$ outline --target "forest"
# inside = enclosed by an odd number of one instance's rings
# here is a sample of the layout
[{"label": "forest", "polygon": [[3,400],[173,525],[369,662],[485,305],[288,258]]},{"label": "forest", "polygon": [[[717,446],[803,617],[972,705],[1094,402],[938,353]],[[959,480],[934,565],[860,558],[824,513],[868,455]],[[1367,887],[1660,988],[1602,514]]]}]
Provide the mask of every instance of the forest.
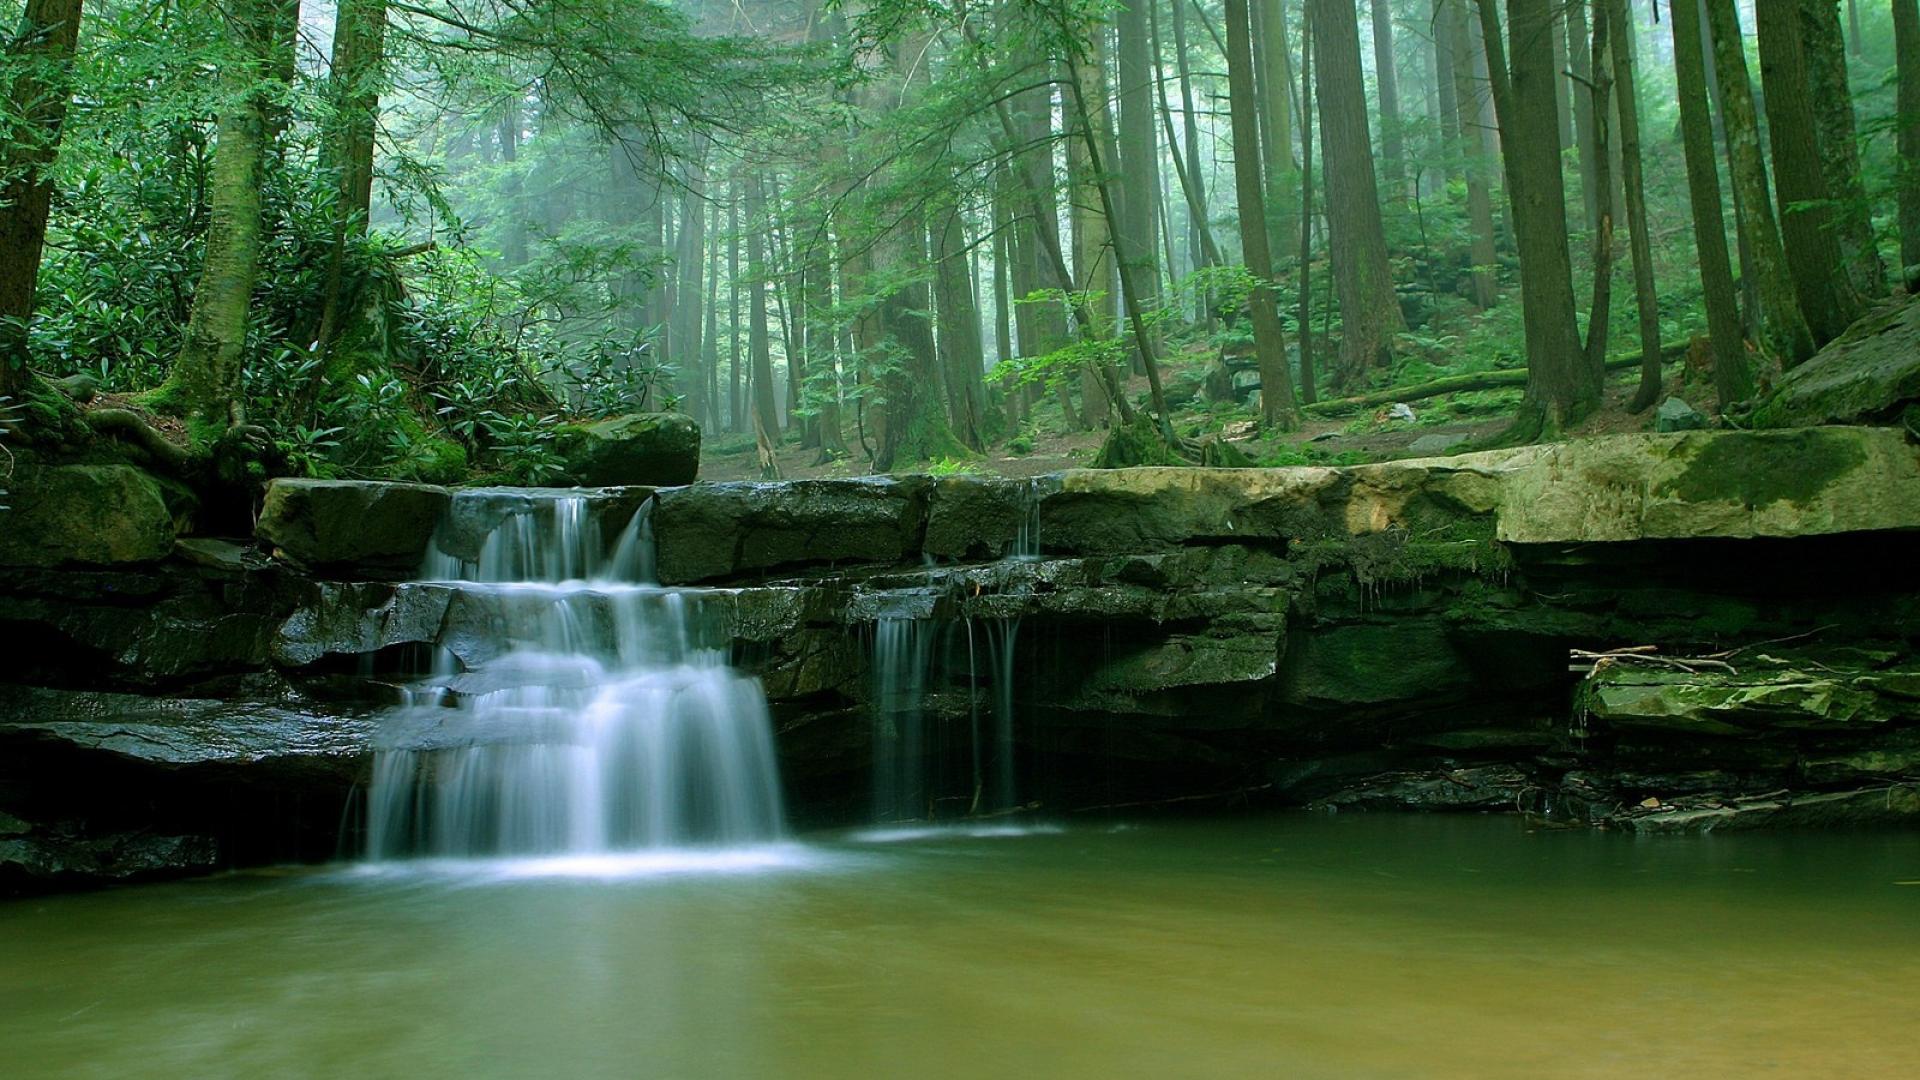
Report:
[{"label": "forest", "polygon": [[1920,24],[1914,0],[1702,0],[1694,5],[1533,0],[1032,0],[976,2],[785,0],[219,0],[8,0],[0,111],[0,396],[10,444],[56,452],[103,439],[172,470],[251,483],[273,476],[560,482],[569,432],[611,417],[672,410],[699,423],[708,476],[824,476],[912,470],[1037,472],[1068,465],[1353,463],[1406,448],[1364,435],[1444,429],[1441,445],[1486,446],[1653,425],[1652,405],[1675,396],[1737,426],[1745,404],[1909,280],[1920,261]]}]

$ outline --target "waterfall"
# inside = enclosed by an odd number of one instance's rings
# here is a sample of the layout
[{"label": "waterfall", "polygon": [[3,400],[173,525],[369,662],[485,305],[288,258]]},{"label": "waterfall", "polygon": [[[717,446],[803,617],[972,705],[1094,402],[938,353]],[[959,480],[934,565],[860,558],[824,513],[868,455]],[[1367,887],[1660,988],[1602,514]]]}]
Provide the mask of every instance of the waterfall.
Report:
[{"label": "waterfall", "polygon": [[735,844],[776,839],[783,831],[783,813],[766,699],[757,681],[729,669],[722,593],[651,585],[653,555],[647,503],[642,504],[608,550],[586,496],[557,493],[491,493],[458,493],[442,530],[498,514],[472,560],[449,554],[437,540],[423,573],[430,583],[455,591],[450,607],[472,639],[442,650],[432,673],[412,688],[382,724],[369,799],[369,852],[372,857],[589,854],[699,844]]},{"label": "waterfall", "polygon": [[879,822],[918,820],[930,815],[930,795],[926,757],[929,752],[923,706],[930,655],[929,621],[905,615],[883,615],[875,623],[873,653],[874,766],[873,783],[873,818]]}]

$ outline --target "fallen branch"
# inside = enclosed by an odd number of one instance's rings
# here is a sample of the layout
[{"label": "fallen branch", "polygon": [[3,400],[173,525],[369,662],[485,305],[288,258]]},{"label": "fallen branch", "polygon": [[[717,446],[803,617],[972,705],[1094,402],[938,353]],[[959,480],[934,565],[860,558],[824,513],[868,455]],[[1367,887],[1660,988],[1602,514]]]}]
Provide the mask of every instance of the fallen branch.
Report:
[{"label": "fallen branch", "polygon": [[187,470],[191,460],[188,452],[170,441],[135,412],[119,408],[93,409],[85,414],[85,423],[97,435],[118,437],[146,453],[156,463],[179,475]]},{"label": "fallen branch", "polygon": [[1626,647],[1609,651],[1570,650],[1571,659],[1582,661],[1590,661],[1593,665],[1589,674],[1599,671],[1605,665],[1618,662],[1651,664],[1691,673],[1711,670],[1737,674],[1737,669],[1723,660],[1710,658],[1677,658],[1658,655],[1656,645]]},{"label": "fallen branch", "polygon": [[[1302,406],[1302,412],[1314,416],[1336,416],[1396,403],[1409,402],[1454,393],[1522,387],[1527,383],[1527,371],[1523,368],[1480,372],[1449,376],[1409,386],[1388,388],[1350,397],[1326,400]],[[1605,365],[1608,370],[1623,370],[1635,367],[1641,363],[1639,355],[1612,357]],[[1662,362],[1671,362],[1685,355],[1689,346],[1685,342],[1667,345],[1661,352]]]}]

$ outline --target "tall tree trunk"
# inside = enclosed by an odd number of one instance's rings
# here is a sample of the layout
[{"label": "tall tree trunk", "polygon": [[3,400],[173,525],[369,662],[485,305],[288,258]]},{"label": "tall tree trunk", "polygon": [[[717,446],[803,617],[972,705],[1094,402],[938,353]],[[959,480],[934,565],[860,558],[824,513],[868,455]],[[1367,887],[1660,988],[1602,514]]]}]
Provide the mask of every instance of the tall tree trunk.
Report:
[{"label": "tall tree trunk", "polygon": [[[718,284],[720,276],[720,243],[708,242],[705,262],[706,286],[701,360],[705,407],[700,422],[710,438],[722,428],[718,354]],[[709,200],[704,210],[710,217],[704,228],[710,237],[718,236],[720,225],[718,204]]]},{"label": "tall tree trunk", "polygon": [[1246,0],[1225,0],[1225,11],[1231,121],[1234,141],[1234,170],[1243,254],[1253,284],[1248,299],[1254,334],[1256,356],[1262,382],[1262,418],[1267,424],[1285,431],[1298,425],[1283,331],[1278,315],[1265,219],[1251,41]]},{"label": "tall tree trunk", "polygon": [[1251,15],[1255,28],[1254,47],[1259,69],[1264,71],[1264,108],[1259,112],[1265,123],[1259,130],[1264,175],[1270,252],[1289,252],[1297,243],[1299,218],[1295,203],[1298,180],[1293,154],[1292,67],[1286,28],[1284,0],[1252,0]]},{"label": "tall tree trunk", "polygon": [[1480,95],[1473,84],[1473,75],[1480,68],[1478,37],[1471,29],[1477,13],[1469,7],[1470,0],[1440,0],[1445,6],[1443,29],[1451,56],[1466,186],[1470,242],[1469,297],[1482,310],[1498,302],[1494,268],[1498,259],[1489,171],[1496,152],[1492,149]]},{"label": "tall tree trunk", "polygon": [[970,282],[972,272],[961,216],[957,205],[948,205],[936,210],[934,251],[940,358],[947,390],[947,412],[953,435],[974,452],[984,450],[985,404],[983,398],[983,356],[979,316]]},{"label": "tall tree trunk", "polygon": [[1429,23],[1432,39],[1433,69],[1436,86],[1438,110],[1437,122],[1444,146],[1445,175],[1451,179],[1459,174],[1453,160],[1459,152],[1457,142],[1460,138],[1459,109],[1454,68],[1454,51],[1451,36],[1452,17],[1448,0],[1431,0]]},{"label": "tall tree trunk", "polygon": [[506,166],[500,196],[502,204],[501,216],[505,219],[501,231],[501,258],[508,270],[527,263],[528,253],[523,202],[524,180],[518,168],[518,152],[522,131],[521,102],[517,91],[509,95],[497,124],[497,135],[501,162]]},{"label": "tall tree trunk", "polygon": [[1653,404],[1662,386],[1660,324],[1652,261],[1640,137],[1637,78],[1632,49],[1627,47],[1633,28],[1627,14],[1626,0],[1601,0],[1595,18],[1607,20],[1616,43],[1613,53],[1613,91],[1617,104],[1626,211],[1642,359],[1641,380],[1630,407],[1637,412]]},{"label": "tall tree trunk", "polygon": [[1151,61],[1152,39],[1147,5],[1154,0],[1138,0],[1121,8],[1115,18],[1118,35],[1117,77],[1118,117],[1117,164],[1121,216],[1117,225],[1130,256],[1136,260],[1135,270],[1142,301],[1151,309],[1158,306],[1159,186],[1159,159],[1154,131],[1154,69]]},{"label": "tall tree trunk", "polygon": [[262,193],[275,102],[284,91],[282,54],[294,49],[297,5],[291,0],[232,0],[228,7],[228,31],[235,50],[224,66],[226,97],[218,123],[209,197],[209,221],[203,270],[196,287],[183,345],[165,385],[155,394],[154,405],[182,415],[212,433],[245,422],[242,382],[245,339],[252,292],[258,275],[263,230]]},{"label": "tall tree trunk", "polygon": [[[1184,152],[1185,166],[1182,176],[1188,193],[1190,217],[1189,251],[1195,266],[1219,265],[1221,261],[1210,231],[1210,220],[1199,146],[1198,124],[1192,87],[1191,60],[1186,31],[1186,0],[1170,0],[1179,90],[1181,100],[1184,136],[1179,153]],[[1198,298],[1200,322],[1211,324],[1211,310],[1208,298],[1203,294]]]},{"label": "tall tree trunk", "polygon": [[778,468],[774,456],[780,434],[780,421],[774,389],[767,301],[766,297],[768,269],[764,237],[764,198],[759,177],[753,177],[747,184],[746,284],[748,289],[749,334],[748,347],[751,372],[752,417],[762,479],[778,479]]},{"label": "tall tree trunk", "polygon": [[1860,305],[1842,260],[1816,135],[1811,82],[1802,44],[1799,0],[1762,0],[1756,6],[1761,65],[1780,225],[1791,282],[1817,347],[1837,337],[1859,315]]},{"label": "tall tree trunk", "polygon": [[740,182],[737,177],[731,182],[728,211],[729,351],[729,380],[727,430],[738,433],[745,431],[742,368],[740,295],[742,286],[741,263]]},{"label": "tall tree trunk", "polygon": [[[1017,97],[1018,118],[1004,117],[1006,123],[1018,125],[1004,134],[1012,152],[1012,186],[1026,197],[1020,216],[1027,228],[1015,232],[1012,286],[1015,297],[1024,298],[1049,287],[1072,291],[1075,285],[1060,251],[1060,228],[1053,156],[1054,137],[1052,95],[1046,88],[1028,90]],[[1020,354],[1034,359],[1063,347],[1069,339],[1065,307],[1050,303],[1019,303],[1014,310]],[[1065,381],[1057,381],[1053,387],[1068,427],[1080,427]]]},{"label": "tall tree trunk", "polygon": [[1742,231],[1752,255],[1753,272],[1759,300],[1761,344],[1790,368],[1812,355],[1814,340],[1796,292],[1770,202],[1764,162],[1760,151],[1756,114],[1734,0],[1705,0],[1708,33],[1713,53],[1733,182],[1738,195]]},{"label": "tall tree trunk", "polygon": [[690,414],[699,418],[705,411],[705,380],[700,370],[702,354],[702,268],[705,261],[705,149],[702,145],[689,164],[682,199],[681,226],[677,235],[676,263],[679,279],[676,291],[677,303],[673,314],[678,325],[675,337],[682,385],[691,400]]},{"label": "tall tree trunk", "polygon": [[1406,192],[1406,166],[1392,27],[1392,17],[1389,0],[1370,0],[1372,36],[1381,131],[1381,151],[1388,198],[1397,201],[1404,199]]},{"label": "tall tree trunk", "polygon": [[[387,18],[386,0],[341,0],[337,8],[329,84],[331,112],[320,158],[320,171],[333,179],[332,231],[323,286],[322,311],[316,340],[321,356],[331,355],[354,301],[346,287],[346,250],[350,241],[365,236],[368,227],[379,94],[384,75],[384,47]],[[349,373],[330,369],[327,377],[338,380]]]},{"label": "tall tree trunk", "polygon": [[[1590,54],[1581,48],[1571,47],[1569,51],[1570,86],[1573,124],[1578,160],[1585,225],[1591,231],[1597,231],[1600,223],[1601,188],[1595,177],[1596,151],[1596,110],[1593,97],[1589,91],[1595,76]],[[1594,31],[1589,27],[1587,14],[1588,0],[1569,0],[1566,10],[1567,36],[1570,42],[1582,42]],[[1595,24],[1604,16],[1596,7]],[[1597,0],[1602,6],[1608,0]]]},{"label": "tall tree trunk", "polygon": [[46,172],[55,159],[71,94],[71,72],[83,0],[28,0],[17,35],[0,56],[9,68],[4,111],[0,111],[0,398],[19,399],[30,381],[27,331],[34,310],[35,288],[44,250],[53,186]]},{"label": "tall tree trunk", "polygon": [[1920,266],[1920,4],[1913,0],[1892,0],[1897,76],[1897,213],[1901,275],[1913,287],[1912,267]]},{"label": "tall tree trunk", "polygon": [[1599,405],[1602,373],[1584,360],[1577,331],[1565,221],[1565,203],[1553,86],[1560,77],[1553,65],[1550,0],[1508,0],[1514,58],[1509,70],[1495,0],[1478,0],[1481,34],[1501,133],[1513,227],[1518,248],[1528,369],[1527,414],[1516,427],[1518,434],[1537,424],[1543,432],[1560,431]]},{"label": "tall tree trunk", "polygon": [[1301,400],[1310,405],[1318,399],[1311,324],[1311,243],[1313,231],[1313,114],[1312,70],[1314,63],[1314,40],[1311,5],[1303,3],[1300,39],[1302,43],[1300,84],[1302,157],[1299,244],[1299,272],[1297,318],[1299,342]]},{"label": "tall tree trunk", "polygon": [[1708,321],[1716,393],[1722,410],[1752,395],[1753,386],[1741,329],[1726,237],[1708,90],[1702,23],[1698,4],[1684,0],[1670,8],[1680,120],[1694,236]]},{"label": "tall tree trunk", "polygon": [[1799,7],[1805,58],[1811,80],[1812,106],[1815,114],[1814,133],[1828,192],[1835,201],[1832,212],[1836,236],[1854,292],[1861,298],[1883,296],[1887,290],[1885,270],[1876,244],[1867,194],[1862,177],[1854,110],[1836,0],[1801,0]]},{"label": "tall tree trunk", "polygon": [[[1592,173],[1599,191],[1607,191],[1611,186],[1608,119],[1611,115],[1612,69],[1611,23],[1604,15],[1594,20],[1589,70],[1592,76],[1586,86],[1570,87],[1573,92],[1588,95],[1595,123],[1593,134],[1595,153]],[[1614,221],[1610,199],[1599,205],[1599,221],[1593,232],[1593,289],[1585,347],[1586,362],[1591,366],[1604,369],[1610,325]]]},{"label": "tall tree trunk", "polygon": [[1407,328],[1394,291],[1385,242],[1361,71],[1356,14],[1351,0],[1309,0],[1314,6],[1317,93],[1319,97],[1333,272],[1338,286],[1343,329],[1336,385],[1346,388],[1362,384],[1372,369],[1389,363],[1394,336]]},{"label": "tall tree trunk", "polygon": [[[1188,142],[1184,153],[1180,139],[1176,138],[1161,68],[1157,6],[1149,4],[1148,9],[1155,46],[1153,72],[1161,115],[1169,150],[1188,213],[1189,259],[1195,268],[1218,265],[1221,260],[1207,218],[1203,181],[1198,170],[1197,134],[1190,114],[1186,117]],[[1176,14],[1182,7],[1180,0],[1175,1]],[[1180,81],[1184,87],[1186,80],[1183,67]],[[1189,99],[1185,105],[1189,113],[1192,105]]]},{"label": "tall tree trunk", "polygon": [[[1103,35],[1097,22],[1086,34],[1086,55],[1069,63],[1073,97],[1088,104],[1084,111],[1069,109],[1066,113],[1068,198],[1075,289],[1088,295],[1085,303],[1097,321],[1094,334],[1105,337],[1117,307],[1112,283],[1114,268],[1111,222],[1099,197],[1103,181],[1094,164],[1107,122]],[[1105,426],[1111,413],[1103,388],[1103,373],[1088,367],[1081,371],[1082,401],[1081,420],[1085,426]]]}]

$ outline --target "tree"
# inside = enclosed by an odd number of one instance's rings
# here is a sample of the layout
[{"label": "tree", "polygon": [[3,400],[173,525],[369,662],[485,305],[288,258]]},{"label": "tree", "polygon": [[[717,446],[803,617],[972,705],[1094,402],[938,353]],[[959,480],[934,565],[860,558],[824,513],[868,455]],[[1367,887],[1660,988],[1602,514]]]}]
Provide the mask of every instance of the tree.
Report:
[{"label": "tree", "polygon": [[1904,271],[1920,264],[1920,4],[1913,0],[1892,0],[1898,87],[1896,111],[1898,172],[1897,181],[1897,213],[1900,261]]},{"label": "tree", "polygon": [[1770,204],[1765,167],[1759,146],[1757,119],[1734,0],[1705,0],[1708,30],[1720,92],[1721,113],[1740,218],[1740,230],[1752,255],[1753,275],[1759,301],[1761,344],[1788,368],[1811,356],[1815,344],[1787,265],[1785,252]]},{"label": "tree", "polygon": [[29,381],[27,331],[34,309],[36,284],[44,250],[53,186],[46,170],[56,156],[71,93],[70,78],[83,0],[28,0],[18,32],[0,56],[7,62],[9,78],[0,88],[6,102],[0,129],[0,398],[19,398]]},{"label": "tree", "polygon": [[1253,325],[1256,355],[1261,376],[1263,420],[1282,431],[1298,425],[1285,342],[1272,284],[1272,265],[1265,219],[1250,27],[1246,0],[1225,0],[1230,106],[1234,143],[1234,170],[1243,252],[1253,283],[1248,300]]},{"label": "tree", "polygon": [[230,0],[227,22],[233,51],[224,70],[225,100],[217,126],[217,143],[210,180],[208,232],[203,270],[197,284],[184,343],[166,383],[153,396],[154,407],[183,415],[209,438],[245,421],[242,369],[250,304],[259,269],[262,240],[262,188],[278,100],[285,92],[297,24],[297,0]]},{"label": "tree", "polygon": [[766,293],[768,269],[764,241],[764,192],[757,176],[747,181],[747,237],[746,282],[748,293],[750,386],[752,422],[762,479],[778,479],[779,472],[774,453],[779,438],[780,424],[773,384],[770,336]]},{"label": "tree", "polygon": [[347,249],[350,239],[366,236],[370,211],[379,96],[383,75],[387,13],[386,0],[341,0],[337,6],[331,68],[327,138],[323,141],[320,171],[333,180],[332,237],[328,252],[320,322],[315,344],[323,357],[329,354],[339,338],[352,298],[348,296],[346,277]]},{"label": "tree", "polygon": [[1612,39],[1613,89],[1620,130],[1621,159],[1624,173],[1624,193],[1642,361],[1641,380],[1630,407],[1636,412],[1649,407],[1658,397],[1662,382],[1659,308],[1655,284],[1641,147],[1638,82],[1630,45],[1633,29],[1627,16],[1625,0],[1601,0],[1596,17],[1607,21]]},{"label": "tree", "polygon": [[1302,44],[1300,81],[1302,166],[1301,171],[1301,226],[1299,230],[1299,260],[1297,323],[1299,337],[1300,399],[1308,405],[1318,400],[1311,328],[1311,255],[1313,208],[1313,97],[1312,88],[1313,42],[1311,6],[1303,4],[1301,39]]},{"label": "tree", "polygon": [[1265,193],[1271,252],[1283,252],[1295,243],[1301,224],[1294,203],[1294,191],[1298,181],[1293,152],[1292,95],[1292,69],[1286,29],[1284,0],[1253,0],[1249,8],[1254,30],[1254,51],[1259,60],[1256,70],[1265,75],[1260,139],[1266,186]]},{"label": "tree", "polygon": [[1680,120],[1697,263],[1700,269],[1717,396],[1722,409],[1751,395],[1752,385],[1739,318],[1723,217],[1717,158],[1710,115],[1701,17],[1698,3],[1683,2],[1670,8]]},{"label": "tree", "polygon": [[1782,240],[1792,285],[1816,346],[1832,340],[1857,318],[1861,308],[1841,256],[1820,149],[1816,140],[1811,80],[1804,54],[1799,0],[1767,0],[1756,5],[1762,75]]},{"label": "tree", "polygon": [[1812,106],[1816,115],[1814,130],[1829,195],[1834,200],[1831,215],[1853,290],[1863,298],[1884,295],[1887,289],[1885,271],[1875,240],[1870,206],[1862,176],[1854,110],[1840,25],[1838,0],[1801,0],[1799,9],[1805,57],[1812,82]]},{"label": "tree", "polygon": [[1560,431],[1589,412],[1600,402],[1602,372],[1584,358],[1576,327],[1569,250],[1564,226],[1565,200],[1553,85],[1559,79],[1553,61],[1550,0],[1509,0],[1513,60],[1509,69],[1495,0],[1478,0],[1483,43],[1502,140],[1512,223],[1518,247],[1528,379],[1523,412],[1514,434]]},{"label": "tree", "polygon": [[1381,130],[1381,156],[1390,198],[1397,200],[1405,198],[1406,166],[1393,39],[1392,18],[1389,0],[1370,0],[1370,9],[1376,81]]},{"label": "tree", "polygon": [[1342,319],[1342,334],[1336,384],[1345,388],[1362,383],[1371,369],[1387,364],[1395,335],[1407,329],[1394,289],[1380,212],[1379,186],[1375,174],[1360,62],[1356,13],[1351,0],[1308,0],[1314,7],[1316,89],[1319,99],[1331,253]]},{"label": "tree", "polygon": [[1160,170],[1155,136],[1153,67],[1151,58],[1153,43],[1147,6],[1154,0],[1131,0],[1117,13],[1118,170],[1121,218],[1116,225],[1135,264],[1144,303],[1157,308],[1159,275],[1154,255],[1159,243]]},{"label": "tree", "polygon": [[[1571,106],[1586,228],[1596,232],[1600,225],[1601,189],[1595,174],[1598,156],[1595,138],[1597,122],[1606,120],[1604,116],[1596,116],[1596,104],[1588,89],[1596,78],[1590,53],[1578,46],[1592,31],[1588,24],[1586,0],[1571,0],[1566,9],[1567,37],[1574,45],[1569,48],[1569,72],[1572,82]],[[1604,13],[1596,8],[1595,23],[1604,17]],[[1608,0],[1598,0],[1600,6]]]},{"label": "tree", "polygon": [[1441,33],[1445,36],[1450,55],[1464,168],[1470,236],[1470,299],[1484,310],[1497,302],[1494,268],[1497,256],[1488,168],[1495,154],[1490,142],[1485,103],[1473,85],[1473,73],[1481,64],[1481,48],[1470,24],[1478,16],[1468,8],[1468,0],[1438,0],[1443,4]]}]

